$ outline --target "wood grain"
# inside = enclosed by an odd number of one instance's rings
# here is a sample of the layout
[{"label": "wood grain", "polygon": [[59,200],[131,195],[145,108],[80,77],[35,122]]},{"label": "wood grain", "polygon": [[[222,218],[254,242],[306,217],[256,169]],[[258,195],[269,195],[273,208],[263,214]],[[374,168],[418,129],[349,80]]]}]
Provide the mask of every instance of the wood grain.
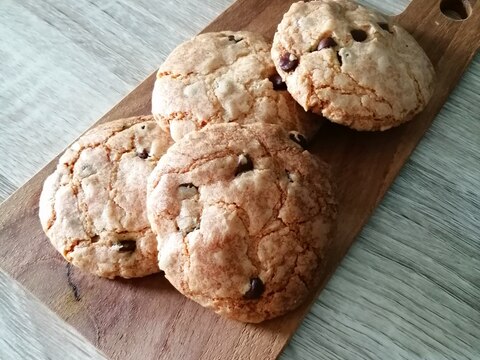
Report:
[{"label": "wood grain", "polygon": [[[39,189],[44,178],[52,170],[51,163],[49,168],[45,169],[3,205],[0,220],[2,232],[2,244],[6,250],[1,259],[5,269],[43,300],[63,317],[77,327],[101,348],[115,358],[135,358],[141,355],[152,354],[160,348],[165,358],[179,358],[183,355],[193,358],[215,358],[246,357],[271,358],[276,356],[297,325],[305,309],[301,309],[290,316],[255,327],[222,320],[180,297],[163,281],[157,277],[131,282],[114,282],[98,280],[74,271],[69,282],[64,262],[52,253],[39,227],[36,215]],[[340,182],[342,230],[337,238],[340,245],[337,253],[332,254],[332,269],[339,260],[387,188],[444,101],[449,92],[437,89],[435,100],[416,122],[384,134],[358,134],[333,126],[328,127],[319,140],[317,150],[326,156],[336,167]],[[151,77],[116,107],[103,120],[143,113],[149,108],[148,99],[152,84]],[[456,60],[456,72],[448,68],[446,58],[452,45],[442,43],[443,52],[430,48],[429,53],[439,69],[449,74],[445,83],[451,90],[478,46],[478,37],[476,33],[467,43],[471,52],[464,62]],[[257,19],[246,21],[243,15],[238,26],[259,31],[272,32],[272,25]],[[49,278],[56,292],[38,287],[37,273]],[[25,242],[41,244],[41,248],[25,257]],[[224,27],[228,24],[235,24],[236,12],[223,14]],[[455,40],[465,40],[458,32],[468,30],[460,26],[454,31],[448,30]],[[257,9],[259,16],[264,13],[281,15],[283,11],[267,11],[262,4]],[[203,345],[195,348],[195,353],[176,339]],[[70,284],[74,284],[79,290],[80,301],[75,301]],[[111,314],[101,313],[102,308],[110,308],[109,304],[115,305],[118,310]],[[237,3],[238,9],[246,9],[252,2],[242,1]],[[283,10],[284,2],[274,1],[268,5]],[[215,29],[222,26],[222,21],[216,21],[209,29]],[[361,180],[352,187],[352,178]],[[147,344],[143,347],[133,347],[140,342]],[[196,323],[202,326],[192,326],[192,317]],[[161,299],[157,292],[164,289]],[[273,15],[270,21],[279,21]],[[137,318],[145,320],[139,325]],[[210,328],[212,332],[205,332],[204,328]],[[145,329],[149,329],[149,334],[144,334]],[[364,183],[370,184],[366,190]],[[477,44],[472,50],[471,44]]]},{"label": "wood grain", "polygon": [[[106,358],[103,354],[92,346],[86,346],[80,333],[71,326],[65,326],[65,322],[57,316],[52,316],[46,307],[35,299],[25,290],[7,276],[4,272],[0,271],[0,293],[7,294],[0,298],[0,308],[7,308],[17,315],[16,319],[3,313],[0,319],[0,356],[1,360],[22,359],[33,359],[37,360],[44,359],[79,359],[102,360]],[[36,331],[37,337],[28,336],[31,331]],[[34,313],[30,309],[35,309]],[[13,338],[12,333],[16,335]]]},{"label": "wood grain", "polygon": [[232,0],[211,0],[205,5],[198,0],[161,0],[152,2],[148,0],[2,0],[0,4],[0,61],[2,68],[0,76],[0,151],[3,155],[14,151],[16,156],[0,156],[0,202],[25,182],[89,127],[150,74],[154,71],[176,45],[197,33],[234,1]]}]

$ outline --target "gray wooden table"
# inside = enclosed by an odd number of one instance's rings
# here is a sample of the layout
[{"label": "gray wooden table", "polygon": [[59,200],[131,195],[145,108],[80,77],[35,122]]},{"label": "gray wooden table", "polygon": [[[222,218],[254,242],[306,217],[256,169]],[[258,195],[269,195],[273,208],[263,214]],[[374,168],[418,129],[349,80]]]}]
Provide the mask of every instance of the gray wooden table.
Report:
[{"label": "gray wooden table", "polygon": [[[480,56],[477,55],[461,82],[360,236],[282,355],[286,359],[480,359]],[[230,4],[233,0],[217,0],[206,3],[198,0],[102,0],[1,0],[0,9],[0,202],[9,195],[156,68],[174,46],[197,32]],[[80,335],[0,270],[0,359],[85,359],[102,358],[101,354]],[[361,2],[391,14],[400,13],[409,0],[365,0]]]}]

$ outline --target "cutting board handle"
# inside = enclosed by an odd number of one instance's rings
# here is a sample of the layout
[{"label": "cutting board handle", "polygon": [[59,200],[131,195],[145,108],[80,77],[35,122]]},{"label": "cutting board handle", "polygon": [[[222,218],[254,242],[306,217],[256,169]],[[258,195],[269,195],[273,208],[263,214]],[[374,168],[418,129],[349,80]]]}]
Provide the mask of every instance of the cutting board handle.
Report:
[{"label": "cutting board handle", "polygon": [[[435,66],[441,60],[451,56],[452,65],[454,65],[454,57],[463,57],[470,60],[480,47],[480,0],[412,0],[404,12],[394,18],[394,19],[410,32],[419,42],[427,53]],[[457,52],[460,46],[464,49],[462,54]]]},{"label": "cutting board handle", "polygon": [[478,0],[412,0],[402,15],[414,18],[424,18],[431,14],[442,14],[442,16],[451,21],[464,21],[469,19],[473,13],[473,10],[478,10]]}]

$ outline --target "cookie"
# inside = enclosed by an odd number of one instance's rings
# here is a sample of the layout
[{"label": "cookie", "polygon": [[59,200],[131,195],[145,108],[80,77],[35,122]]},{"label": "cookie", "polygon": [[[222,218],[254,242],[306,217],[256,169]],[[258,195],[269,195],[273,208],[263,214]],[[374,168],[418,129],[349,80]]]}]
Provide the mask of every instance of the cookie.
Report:
[{"label": "cookie", "polygon": [[320,123],[309,119],[288,93],[285,85],[276,72],[270,57],[270,44],[260,35],[249,32],[224,32],[202,34],[178,46],[168,57],[158,70],[152,98],[152,112],[162,128],[170,133],[175,142],[191,131],[198,130],[208,124],[230,122],[246,123],[253,122],[277,123],[289,130],[296,130],[310,138],[318,128]]},{"label": "cookie", "polygon": [[39,214],[42,226],[54,247],[72,264],[82,269],[102,277],[113,278],[117,276],[125,278],[139,277],[158,272],[156,241],[155,236],[150,228],[146,214],[146,188],[147,178],[160,158],[172,142],[168,134],[162,131],[151,115],[118,120],[98,126],[85,134],[62,155],[55,171],[45,182],[41,196]]},{"label": "cookie", "polygon": [[288,133],[278,125],[258,123],[244,125],[230,123],[209,126],[198,132],[192,132],[171,147],[152,173],[148,181],[147,211],[153,231],[157,234],[160,266],[168,280],[184,295],[222,315],[245,322],[258,322],[278,316],[299,306],[321,278],[326,256],[331,245],[336,215],[336,206],[328,166],[303,148],[306,140],[296,132]]},{"label": "cookie", "polygon": [[324,116],[333,122],[348,126],[357,130],[385,130],[399,125],[411,119],[425,107],[432,95],[435,76],[433,66],[424,51],[408,32],[392,22],[389,18],[348,0],[324,0],[294,3],[284,16],[275,34],[272,49],[272,58],[281,77],[285,81],[292,96],[303,108]]}]

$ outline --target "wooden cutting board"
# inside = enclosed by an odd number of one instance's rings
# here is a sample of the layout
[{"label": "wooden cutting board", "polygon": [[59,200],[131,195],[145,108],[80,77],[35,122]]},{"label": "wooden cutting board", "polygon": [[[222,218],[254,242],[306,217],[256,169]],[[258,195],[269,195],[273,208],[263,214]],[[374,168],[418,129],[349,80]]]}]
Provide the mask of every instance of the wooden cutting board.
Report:
[{"label": "wooden cutting board", "polygon": [[[0,266],[15,278],[66,321],[74,326],[99,348],[114,359],[273,359],[277,357],[302,320],[317,294],[312,294],[311,300],[298,310],[278,319],[258,325],[248,325],[224,319],[188,300],[175,291],[160,274],[142,279],[110,281],[85,274],[69,266],[51,246],[42,231],[38,218],[38,201],[43,181],[53,170],[58,159],[55,159],[0,206]],[[480,46],[480,0],[471,0],[471,16],[466,21],[453,21],[440,12],[440,0],[415,0],[396,20],[416,37],[435,65],[438,77],[436,90],[432,100],[424,111],[412,122],[384,133],[360,133],[330,124],[325,125],[315,143],[313,152],[320,154],[332,165],[339,187],[339,229],[336,240],[337,247],[330,253],[328,268],[319,291],[324,285],[385,193],[412,151],[431,123]],[[293,1],[273,0],[239,0],[203,31],[209,31],[245,29],[262,33],[271,39],[278,22]],[[152,74],[99,121],[104,122],[118,118],[149,113],[151,92],[154,79]],[[441,8],[462,13],[462,0],[443,0]]]}]

